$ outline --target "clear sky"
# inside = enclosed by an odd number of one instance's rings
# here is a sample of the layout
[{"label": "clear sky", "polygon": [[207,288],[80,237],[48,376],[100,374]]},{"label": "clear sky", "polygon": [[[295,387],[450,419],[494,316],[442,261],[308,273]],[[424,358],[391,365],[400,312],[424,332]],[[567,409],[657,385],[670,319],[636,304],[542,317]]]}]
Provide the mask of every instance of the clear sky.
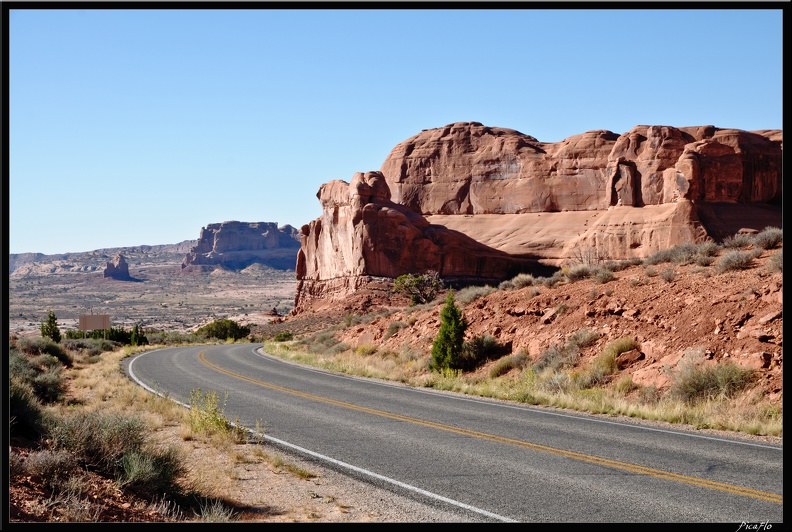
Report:
[{"label": "clear sky", "polygon": [[782,128],[782,10],[691,9],[480,9],[388,9],[196,9],[111,9],[9,10],[8,229],[10,253],[37,252],[51,254],[140,245],[171,244],[198,237],[202,226],[232,220],[302,226],[322,214],[316,194],[321,184],[337,178],[349,182],[356,171],[378,170],[393,146],[423,130],[465,120],[515,129],[547,143],[598,128],[623,133],[640,124],[681,126],[706,125],[750,130]]}]

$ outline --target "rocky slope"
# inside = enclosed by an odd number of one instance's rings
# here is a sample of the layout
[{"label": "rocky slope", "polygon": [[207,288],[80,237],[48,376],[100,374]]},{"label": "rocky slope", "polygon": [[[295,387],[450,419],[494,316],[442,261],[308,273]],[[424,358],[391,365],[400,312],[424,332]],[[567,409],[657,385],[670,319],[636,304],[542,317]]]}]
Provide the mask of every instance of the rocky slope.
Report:
[{"label": "rocky slope", "polygon": [[432,269],[448,280],[505,278],[517,271],[540,273],[548,266],[559,266],[583,250],[612,259],[642,258],[682,242],[698,242],[731,234],[743,227],[760,230],[769,225],[781,226],[781,131],[774,130],[751,132],[709,126],[678,128],[667,126],[637,126],[621,136],[608,131],[592,131],[554,143],[545,143],[516,131],[467,122],[424,131],[394,147],[378,172],[357,173],[350,183],[335,181],[323,184],[317,195],[323,209],[322,216],[301,228],[301,246],[297,263],[298,289],[294,312],[302,312],[328,300],[341,301],[357,290],[380,287],[383,279]]},{"label": "rocky slope", "polygon": [[[614,279],[603,283],[590,278],[577,281],[564,280],[552,287],[539,283],[517,289],[490,287],[473,287],[455,291],[458,303],[469,323],[466,339],[489,334],[505,349],[477,371],[483,378],[501,356],[522,352],[535,362],[547,349],[563,344],[570,335],[584,328],[599,334],[599,341],[583,350],[573,366],[584,369],[608,342],[627,335],[640,343],[639,349],[620,358],[620,368],[611,383],[628,374],[641,387],[655,387],[659,394],[668,389],[672,376],[685,361],[707,365],[729,360],[756,371],[755,387],[763,398],[780,406],[783,396],[783,277],[780,268],[781,249],[763,250],[749,268],[719,272],[718,263],[729,250],[722,250],[710,266],[669,262],[652,265],[639,264],[614,272]],[[408,351],[426,359],[439,329],[443,294],[433,304],[410,307],[407,300],[382,291],[362,290],[350,295],[343,303],[325,303],[321,311],[299,313],[262,327],[267,334],[288,330],[306,333],[305,323],[320,318],[335,315],[335,324],[358,321],[348,317],[365,315],[374,318],[345,327],[335,336],[352,351],[362,346],[376,347],[377,356],[386,357]]]}]

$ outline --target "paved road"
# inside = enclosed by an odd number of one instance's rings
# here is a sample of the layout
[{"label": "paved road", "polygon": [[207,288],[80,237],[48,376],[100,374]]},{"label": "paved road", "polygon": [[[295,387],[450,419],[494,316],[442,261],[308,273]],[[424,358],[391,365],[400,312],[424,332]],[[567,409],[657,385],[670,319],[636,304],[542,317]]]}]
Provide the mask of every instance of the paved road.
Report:
[{"label": "paved road", "polygon": [[270,442],[310,455],[352,475],[470,517],[471,520],[534,522],[598,522],[733,523],[735,532],[742,523],[783,522],[783,447],[619,423],[604,419],[471,398],[338,375],[281,361],[260,352],[261,344],[235,344],[161,349],[144,353],[124,361],[128,374],[141,385],[186,404],[192,390],[216,391],[221,401],[228,392],[224,415],[251,429],[259,423]]}]

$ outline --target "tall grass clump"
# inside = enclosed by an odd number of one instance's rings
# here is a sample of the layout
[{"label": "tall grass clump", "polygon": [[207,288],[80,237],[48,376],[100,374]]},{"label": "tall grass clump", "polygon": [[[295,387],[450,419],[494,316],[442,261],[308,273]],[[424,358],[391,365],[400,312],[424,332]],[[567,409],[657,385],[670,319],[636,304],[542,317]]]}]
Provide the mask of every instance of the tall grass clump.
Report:
[{"label": "tall grass clump", "polygon": [[489,369],[489,378],[496,378],[505,374],[514,369],[524,369],[530,362],[530,358],[527,352],[522,351],[509,355],[500,359]]},{"label": "tall grass clump", "polygon": [[191,430],[195,433],[211,436],[217,435],[224,436],[229,436],[241,442],[244,433],[224,416],[225,403],[228,397],[228,392],[226,392],[223,405],[219,405],[219,399],[215,391],[202,392],[199,388],[191,390],[189,402],[190,409],[189,420]]},{"label": "tall grass clump", "polygon": [[722,361],[714,365],[708,366],[701,365],[701,361],[694,359],[685,360],[672,375],[671,387],[669,393],[672,397],[690,404],[705,400],[720,398],[730,398],[743,389],[752,381],[753,375],[752,370],[742,368],[730,361]]},{"label": "tall grass clump", "polygon": [[599,355],[593,360],[585,372],[581,373],[578,377],[579,385],[583,388],[606,383],[612,374],[618,371],[618,366],[617,359],[620,354],[639,347],[638,342],[631,337],[621,337],[609,343]]}]

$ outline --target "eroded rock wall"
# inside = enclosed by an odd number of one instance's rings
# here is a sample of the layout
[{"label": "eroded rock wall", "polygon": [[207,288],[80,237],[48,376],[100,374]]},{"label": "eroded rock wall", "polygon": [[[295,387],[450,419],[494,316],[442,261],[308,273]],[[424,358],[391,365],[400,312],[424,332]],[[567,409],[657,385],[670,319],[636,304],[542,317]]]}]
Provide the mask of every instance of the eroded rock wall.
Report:
[{"label": "eroded rock wall", "polygon": [[[317,195],[323,210],[323,216],[303,227],[297,263],[298,292],[294,310],[299,311],[309,300],[329,297],[341,299],[372,280],[394,278],[402,274],[436,270],[445,278],[505,279],[519,271],[530,271],[541,263],[558,265],[586,246],[600,255],[615,259],[643,257],[681,242],[706,240],[731,206],[779,202],[782,195],[782,135],[779,130],[745,131],[712,127],[637,126],[621,136],[606,130],[590,131],[550,144],[516,131],[466,121],[424,131],[394,147],[378,172],[357,173],[349,184],[339,180],[322,185]],[[728,206],[708,210],[704,223],[699,216],[700,207],[712,204]],[[524,218],[532,213],[545,219]],[[473,222],[486,217],[486,225]]]},{"label": "eroded rock wall", "polygon": [[299,233],[297,229],[289,225],[279,227],[273,222],[250,222],[229,221],[207,225],[202,229],[197,243],[185,257],[182,263],[182,271],[190,271],[197,268],[206,267],[210,268],[220,266],[232,269],[242,269],[254,263],[260,263],[281,269],[290,269],[295,267],[296,257],[300,244]]}]

